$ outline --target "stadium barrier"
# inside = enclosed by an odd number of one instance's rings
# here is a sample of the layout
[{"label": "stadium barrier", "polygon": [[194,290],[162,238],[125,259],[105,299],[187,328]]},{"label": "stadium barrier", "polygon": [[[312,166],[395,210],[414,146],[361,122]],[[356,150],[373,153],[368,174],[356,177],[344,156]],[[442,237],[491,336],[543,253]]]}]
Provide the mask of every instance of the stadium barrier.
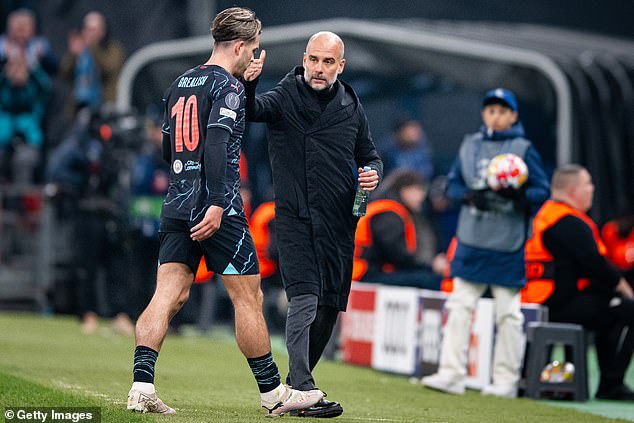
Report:
[{"label": "stadium barrier", "polygon": [[[385,286],[376,284],[353,282],[347,312],[342,314],[340,340],[342,361],[375,369],[419,378],[435,372],[438,366],[443,327],[447,316],[443,306],[447,297],[445,293],[414,288]],[[471,330],[466,384],[469,388],[480,389],[490,382],[495,328],[495,313],[493,299],[481,298],[478,303]],[[524,328],[525,334],[529,322],[547,320],[547,309],[537,304],[522,304],[522,311],[525,317]]]}]

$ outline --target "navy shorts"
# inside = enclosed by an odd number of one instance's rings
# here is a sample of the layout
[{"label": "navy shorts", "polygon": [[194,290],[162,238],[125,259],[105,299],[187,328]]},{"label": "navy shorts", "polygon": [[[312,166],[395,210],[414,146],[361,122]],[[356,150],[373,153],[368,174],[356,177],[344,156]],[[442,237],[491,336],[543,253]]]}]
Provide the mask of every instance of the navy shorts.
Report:
[{"label": "navy shorts", "polygon": [[167,218],[161,218],[159,233],[160,242],[159,257],[159,263],[176,262],[186,264],[195,275],[202,256],[204,256],[208,269],[222,275],[248,275],[259,274],[259,266],[253,241],[245,218],[238,216],[223,216],[220,229],[209,238],[200,242],[190,239],[190,230],[196,223],[183,220]]}]

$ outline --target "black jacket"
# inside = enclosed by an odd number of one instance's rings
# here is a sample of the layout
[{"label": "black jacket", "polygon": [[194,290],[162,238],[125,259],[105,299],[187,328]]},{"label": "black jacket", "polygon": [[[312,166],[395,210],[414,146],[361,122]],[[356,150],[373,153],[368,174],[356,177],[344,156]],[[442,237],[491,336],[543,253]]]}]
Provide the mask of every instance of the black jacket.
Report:
[{"label": "black jacket", "polygon": [[[573,216],[565,216],[543,232],[542,238],[544,245],[554,258],[554,272],[555,288],[553,293],[544,304],[548,306],[551,312],[556,314],[560,308],[564,307],[578,295],[599,295],[604,297],[607,302],[615,295],[614,291],[621,277],[617,269],[613,266],[600,254],[591,229],[587,224],[577,217]],[[580,293],[577,286],[577,281],[582,278],[590,278],[590,284],[588,288]]]},{"label": "black jacket", "polygon": [[271,90],[255,97],[255,83],[246,83],[247,105],[246,116],[248,121],[267,122],[269,131],[269,151],[273,176],[276,211],[276,232],[280,258],[280,269],[289,298],[299,294],[314,293],[320,296],[320,305],[326,305],[345,310],[351,282],[354,235],[358,218],[351,216],[355,193],[357,167],[369,166],[378,171],[381,178],[383,166],[372,140],[366,116],[357,96],[349,85],[337,81],[333,87],[337,92],[322,111],[317,94],[303,80],[303,67],[296,67]]}]

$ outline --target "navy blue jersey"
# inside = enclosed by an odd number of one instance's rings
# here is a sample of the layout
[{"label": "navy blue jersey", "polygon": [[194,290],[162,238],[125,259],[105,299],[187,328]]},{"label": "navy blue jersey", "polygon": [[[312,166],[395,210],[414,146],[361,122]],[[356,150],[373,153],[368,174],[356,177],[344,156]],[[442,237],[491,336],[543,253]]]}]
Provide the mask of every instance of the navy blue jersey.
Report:
[{"label": "navy blue jersey", "polygon": [[[175,80],[164,95],[165,115],[163,132],[170,136],[171,158],[171,168],[168,192],[163,204],[162,216],[177,219],[192,221],[201,221],[208,206],[214,204],[224,208],[224,215],[245,215],[243,203],[239,192],[240,184],[240,170],[239,165],[241,141],[245,126],[244,119],[245,98],[243,85],[223,68],[215,65],[201,65],[186,72]],[[204,152],[217,146],[208,134],[209,128],[221,128],[229,132],[230,136],[226,144],[226,171],[224,175],[224,193],[213,193],[207,174],[215,159]],[[218,160],[225,160],[223,156]]]}]

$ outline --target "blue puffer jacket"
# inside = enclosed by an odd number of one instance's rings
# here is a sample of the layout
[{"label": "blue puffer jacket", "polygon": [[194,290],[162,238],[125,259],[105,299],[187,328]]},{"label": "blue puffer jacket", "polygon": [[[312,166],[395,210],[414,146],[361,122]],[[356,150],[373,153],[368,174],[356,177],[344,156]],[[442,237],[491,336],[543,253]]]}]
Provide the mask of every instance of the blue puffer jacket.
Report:
[{"label": "blue puffer jacket", "polygon": [[[451,275],[459,277],[472,282],[519,288],[525,285],[525,271],[524,252],[523,248],[515,252],[499,252],[465,245],[458,242],[453,260],[451,264]],[[530,145],[524,158],[529,171],[529,176],[525,186],[524,194],[533,214],[549,196],[549,182],[543,167],[540,155],[534,147]],[[460,161],[456,159],[452,166],[448,178],[447,195],[452,199],[459,202],[463,200],[469,190],[463,179]],[[518,122],[508,130],[489,134],[483,125],[479,133],[483,140],[487,140],[504,142],[512,138],[524,137],[524,131],[522,123]]]}]

